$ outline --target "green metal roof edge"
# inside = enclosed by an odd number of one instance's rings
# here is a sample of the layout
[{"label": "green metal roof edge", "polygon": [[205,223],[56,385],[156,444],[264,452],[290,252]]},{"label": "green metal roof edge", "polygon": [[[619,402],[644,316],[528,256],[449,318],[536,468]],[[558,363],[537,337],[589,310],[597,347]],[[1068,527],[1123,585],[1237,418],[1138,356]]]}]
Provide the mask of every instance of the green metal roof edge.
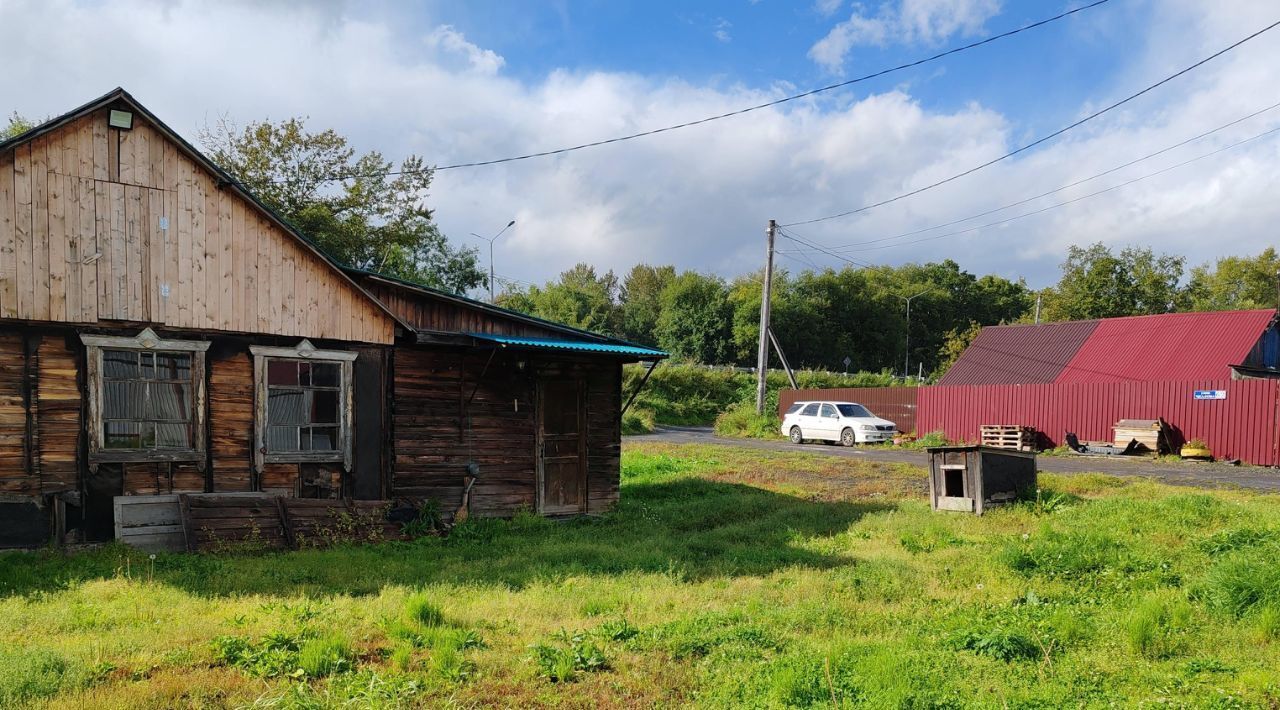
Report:
[{"label": "green metal roof edge", "polygon": [[560,349],[653,357],[660,359],[669,357],[669,353],[657,349],[629,344],[565,340],[469,332],[465,334],[474,338],[505,344],[553,349]]}]

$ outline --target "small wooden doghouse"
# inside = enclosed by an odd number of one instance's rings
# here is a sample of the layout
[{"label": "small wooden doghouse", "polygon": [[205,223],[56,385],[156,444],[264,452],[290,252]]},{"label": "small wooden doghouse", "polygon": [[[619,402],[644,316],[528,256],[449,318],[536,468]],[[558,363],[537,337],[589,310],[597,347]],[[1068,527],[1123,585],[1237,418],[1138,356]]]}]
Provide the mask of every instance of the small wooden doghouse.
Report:
[{"label": "small wooden doghouse", "polygon": [[1035,489],[1037,484],[1036,453],[976,445],[929,448],[930,462],[930,493],[932,509],[973,513],[980,515],[988,508],[1008,503]]}]

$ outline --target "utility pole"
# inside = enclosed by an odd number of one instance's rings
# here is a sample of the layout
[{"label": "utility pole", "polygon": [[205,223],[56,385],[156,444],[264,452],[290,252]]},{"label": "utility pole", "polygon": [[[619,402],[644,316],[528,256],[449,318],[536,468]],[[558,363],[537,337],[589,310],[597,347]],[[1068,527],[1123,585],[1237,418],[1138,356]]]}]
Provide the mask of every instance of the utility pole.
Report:
[{"label": "utility pole", "polygon": [[930,288],[908,297],[906,297],[895,294],[894,295],[906,302],[906,331],[905,335],[906,343],[906,352],[904,358],[904,381],[909,378],[910,319],[911,309],[911,301],[920,296],[927,294],[934,289]]},{"label": "utility pole", "polygon": [[1041,313],[1042,295],[1041,293],[1037,293],[1035,311],[1034,323],[1038,325],[1040,322]]},{"label": "utility pole", "polygon": [[763,414],[765,404],[767,387],[767,372],[770,322],[771,294],[776,221],[770,218],[766,229],[767,243],[766,262],[762,289],[761,312],[757,369],[757,387],[756,410],[757,414]]}]

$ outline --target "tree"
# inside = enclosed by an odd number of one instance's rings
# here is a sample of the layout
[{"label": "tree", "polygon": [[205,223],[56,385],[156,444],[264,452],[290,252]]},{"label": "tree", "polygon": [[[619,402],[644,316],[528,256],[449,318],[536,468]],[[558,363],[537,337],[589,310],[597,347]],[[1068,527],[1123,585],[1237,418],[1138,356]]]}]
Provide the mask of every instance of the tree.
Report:
[{"label": "tree", "polygon": [[532,286],[526,291],[505,291],[497,299],[499,305],[579,328],[609,335],[618,335],[620,318],[617,304],[618,282],[612,271],[598,276],[592,266],[581,262],[562,274],[557,282],[549,282],[542,287]]},{"label": "tree", "polygon": [[5,140],[21,134],[35,127],[37,123],[25,118],[15,111],[10,115],[7,126],[0,130],[0,140]]},{"label": "tree", "polygon": [[732,313],[725,284],[720,278],[687,271],[677,276],[663,290],[660,298],[661,310],[656,327],[659,345],[674,355],[704,363],[715,364],[725,362],[728,355]]},{"label": "tree", "polygon": [[621,328],[623,337],[636,342],[652,345],[657,343],[655,331],[661,308],[660,300],[663,289],[676,278],[675,266],[662,266],[656,267],[645,264],[636,264],[624,278],[619,292]]},{"label": "tree", "polygon": [[1198,311],[1277,308],[1277,279],[1280,275],[1280,256],[1273,247],[1269,247],[1255,257],[1225,257],[1217,260],[1212,268],[1207,264],[1192,268],[1188,285],[1183,291],[1180,303],[1181,309]]},{"label": "tree", "polygon": [[409,156],[397,167],[375,150],[359,156],[335,130],[308,132],[304,119],[292,118],[276,123],[265,121],[249,123],[242,132],[225,119],[201,131],[200,138],[211,158],[265,203],[340,262],[454,292],[462,292],[486,283],[486,274],[478,268],[478,252],[473,248],[453,248],[437,227],[424,201],[433,175],[421,157]]},{"label": "tree", "polygon": [[1183,274],[1184,258],[1165,254],[1157,256],[1149,248],[1127,247],[1117,255],[1100,242],[1085,248],[1072,245],[1062,266],[1061,280],[1046,295],[1044,313],[1046,320],[1076,320],[1165,313],[1174,309],[1179,297],[1178,284]]},{"label": "tree", "polygon": [[959,358],[964,351],[971,345],[981,331],[982,327],[979,323],[972,321],[966,327],[953,329],[947,332],[944,342],[939,352],[939,362],[933,373],[934,377],[941,378]]}]

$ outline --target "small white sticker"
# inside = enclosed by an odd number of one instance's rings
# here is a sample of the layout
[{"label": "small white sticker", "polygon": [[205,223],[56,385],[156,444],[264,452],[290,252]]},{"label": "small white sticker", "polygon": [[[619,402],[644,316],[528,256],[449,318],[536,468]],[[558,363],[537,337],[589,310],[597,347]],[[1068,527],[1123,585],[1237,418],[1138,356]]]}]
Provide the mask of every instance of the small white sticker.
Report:
[{"label": "small white sticker", "polygon": [[168,298],[170,294],[170,285],[167,283],[162,283],[160,286],[160,294],[162,298]]},{"label": "small white sticker", "polygon": [[162,230],[169,230],[169,219],[165,216],[161,216],[159,219],[159,228]]}]

